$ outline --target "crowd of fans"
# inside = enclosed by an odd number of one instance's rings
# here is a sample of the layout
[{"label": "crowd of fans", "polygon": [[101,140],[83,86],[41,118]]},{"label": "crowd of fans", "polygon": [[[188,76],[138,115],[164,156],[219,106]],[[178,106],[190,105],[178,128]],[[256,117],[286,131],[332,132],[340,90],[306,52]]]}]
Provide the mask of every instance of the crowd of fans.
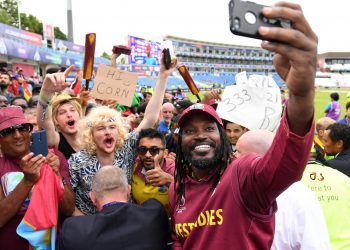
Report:
[{"label": "crowd of fans", "polygon": [[[49,169],[58,181],[57,191],[40,198],[57,205],[58,215],[51,243],[61,249],[350,249],[350,122],[350,103],[346,104],[347,115],[339,121],[339,96],[335,93],[331,94],[332,101],[326,108],[326,117],[314,122],[314,78],[316,69],[317,37],[309,26],[298,4],[280,3],[276,7],[265,9],[263,14],[271,18],[280,17],[291,20],[294,28],[277,33],[275,29],[260,28],[259,32],[267,40],[274,40],[274,43],[263,42],[262,47],[276,53],[275,68],[288,84],[289,99],[281,91],[283,108],[279,128],[275,133],[259,130],[250,130],[235,121],[221,119],[215,110],[222,90],[214,89],[204,93],[200,103],[189,100],[180,89],[173,93],[166,92],[167,79],[177,67],[177,60],[167,70],[162,60],[156,85],[152,93],[142,88],[135,94],[131,108],[119,105],[117,100],[101,100],[93,98],[88,90],[81,89],[76,96],[66,79],[73,67],[47,75],[41,84],[29,84],[19,68],[12,77],[7,71],[0,74],[0,179],[0,249],[28,249],[29,244],[35,249],[47,244],[47,236],[40,240],[39,236],[21,237],[19,224],[25,221],[34,231],[43,229],[28,222],[29,212],[40,218],[47,217],[51,210],[43,205],[36,194],[44,176],[44,170]],[[49,153],[36,155],[31,152],[31,132],[46,130]],[[311,182],[316,180],[321,183],[315,188]],[[47,193],[50,189],[46,186],[42,187]],[[31,209],[34,205],[41,210]],[[315,126],[317,134],[314,139]]]}]

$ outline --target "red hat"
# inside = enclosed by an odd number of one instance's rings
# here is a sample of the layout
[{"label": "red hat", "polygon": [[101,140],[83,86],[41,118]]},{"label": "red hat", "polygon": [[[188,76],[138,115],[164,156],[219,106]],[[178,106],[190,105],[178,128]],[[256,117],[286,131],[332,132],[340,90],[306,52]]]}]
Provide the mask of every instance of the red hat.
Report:
[{"label": "red hat", "polygon": [[203,113],[211,117],[212,118],[223,127],[223,123],[222,121],[214,109],[214,108],[209,105],[199,103],[192,105],[183,111],[183,112],[178,122],[178,124],[180,127],[181,128],[185,121],[189,119],[193,114],[198,113]]},{"label": "red hat", "polygon": [[25,117],[21,108],[19,107],[11,106],[9,107],[4,107],[0,109],[0,131],[1,131],[7,128],[20,124],[25,124],[30,122],[25,118]]}]

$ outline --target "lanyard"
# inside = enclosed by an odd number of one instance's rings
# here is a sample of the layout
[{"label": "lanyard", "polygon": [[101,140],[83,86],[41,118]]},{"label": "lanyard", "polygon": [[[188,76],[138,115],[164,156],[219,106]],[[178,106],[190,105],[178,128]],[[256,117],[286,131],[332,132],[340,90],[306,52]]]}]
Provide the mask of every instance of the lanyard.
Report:
[{"label": "lanyard", "polygon": [[126,203],[124,202],[112,201],[114,202],[110,202],[103,205],[103,209],[104,208],[111,206],[115,204],[122,203]]}]

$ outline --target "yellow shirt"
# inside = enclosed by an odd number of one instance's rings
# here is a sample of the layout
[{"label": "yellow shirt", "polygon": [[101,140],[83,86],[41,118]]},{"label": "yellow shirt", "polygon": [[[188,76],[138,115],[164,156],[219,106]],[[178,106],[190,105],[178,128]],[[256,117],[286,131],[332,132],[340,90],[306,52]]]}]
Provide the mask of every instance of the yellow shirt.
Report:
[{"label": "yellow shirt", "polygon": [[[168,193],[168,187],[164,185],[162,186],[153,186],[150,184],[148,184],[145,178],[145,171],[141,165],[140,161],[137,160],[133,166],[132,185],[132,193],[133,197],[137,204],[141,204],[147,200],[153,198],[157,200],[162,203],[166,210],[168,211],[169,206]],[[163,164],[162,169],[166,172],[173,175],[174,163],[170,161],[165,159]]]},{"label": "yellow shirt", "polygon": [[350,178],[342,173],[330,167],[324,166],[315,162],[309,162],[306,167],[301,181],[309,187],[317,196],[323,211],[326,221],[332,249],[350,249]]}]

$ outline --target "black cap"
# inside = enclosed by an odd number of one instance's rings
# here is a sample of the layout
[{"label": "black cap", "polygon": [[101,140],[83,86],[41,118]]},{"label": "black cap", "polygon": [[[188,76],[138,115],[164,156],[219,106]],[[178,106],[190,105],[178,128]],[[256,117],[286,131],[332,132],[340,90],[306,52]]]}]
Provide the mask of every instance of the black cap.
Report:
[{"label": "black cap", "polygon": [[178,101],[175,105],[176,109],[185,109],[189,107],[194,104],[194,103],[189,100],[180,100],[182,101]]}]

